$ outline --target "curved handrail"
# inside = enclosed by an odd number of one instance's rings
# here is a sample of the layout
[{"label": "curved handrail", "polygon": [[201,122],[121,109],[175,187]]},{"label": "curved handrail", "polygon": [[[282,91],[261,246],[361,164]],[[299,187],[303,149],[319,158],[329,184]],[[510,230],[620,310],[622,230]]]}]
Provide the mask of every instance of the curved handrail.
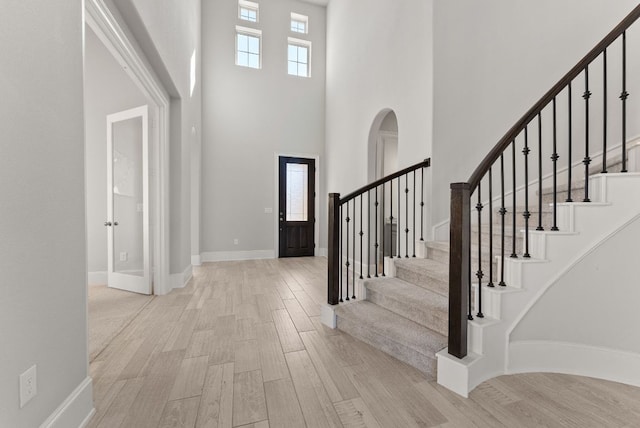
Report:
[{"label": "curved handrail", "polygon": [[592,62],[607,48],[616,40],[640,17],[640,5],[638,5],[578,63],[545,94],[499,141],[487,155],[469,178],[468,182],[472,191],[476,188],[491,166],[499,159],[501,154],[507,149],[512,142],[537,115],[558,95]]},{"label": "curved handrail", "polygon": [[344,204],[366,192],[373,189],[394,179],[421,168],[430,167],[431,161],[432,159],[428,158],[423,161],[414,165],[408,167],[395,173],[389,175],[371,183],[355,191],[350,193],[344,197],[340,198],[340,205]]}]

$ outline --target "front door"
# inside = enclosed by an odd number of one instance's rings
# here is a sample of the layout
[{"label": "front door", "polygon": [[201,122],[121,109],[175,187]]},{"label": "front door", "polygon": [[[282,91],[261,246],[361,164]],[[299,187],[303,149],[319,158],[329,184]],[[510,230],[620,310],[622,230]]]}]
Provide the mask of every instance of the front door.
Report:
[{"label": "front door", "polygon": [[279,257],[314,256],[315,242],[314,236],[315,220],[315,160],[311,159],[288,157],[281,157],[279,159]]},{"label": "front door", "polygon": [[108,232],[108,286],[134,292],[145,294],[152,294],[152,284],[150,262],[149,203],[149,131],[148,106],[143,106],[107,116],[107,186],[108,204],[106,225]]}]

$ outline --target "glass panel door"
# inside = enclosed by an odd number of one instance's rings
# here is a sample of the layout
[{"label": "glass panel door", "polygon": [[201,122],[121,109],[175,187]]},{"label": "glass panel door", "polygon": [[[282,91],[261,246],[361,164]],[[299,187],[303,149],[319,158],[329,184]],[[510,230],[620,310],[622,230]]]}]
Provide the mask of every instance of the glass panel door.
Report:
[{"label": "glass panel door", "polygon": [[109,231],[109,261],[108,286],[145,294],[151,294],[149,243],[148,188],[148,108],[144,106],[108,116],[108,218],[107,224]]}]

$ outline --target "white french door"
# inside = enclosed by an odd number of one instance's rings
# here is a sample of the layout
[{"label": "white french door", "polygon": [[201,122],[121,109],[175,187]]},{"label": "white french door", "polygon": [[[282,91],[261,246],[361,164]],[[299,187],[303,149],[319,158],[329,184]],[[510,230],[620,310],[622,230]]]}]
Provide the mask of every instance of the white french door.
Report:
[{"label": "white french door", "polygon": [[108,149],[107,160],[107,220],[105,224],[108,231],[108,286],[137,293],[152,294],[152,284],[150,260],[149,183],[149,113],[147,105],[113,114],[107,116],[107,145]]}]

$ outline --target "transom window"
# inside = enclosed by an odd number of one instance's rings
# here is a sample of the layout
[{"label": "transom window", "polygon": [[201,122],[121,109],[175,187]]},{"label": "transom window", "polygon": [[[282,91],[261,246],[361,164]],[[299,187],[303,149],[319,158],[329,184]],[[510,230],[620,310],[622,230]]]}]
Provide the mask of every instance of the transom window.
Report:
[{"label": "transom window", "polygon": [[288,45],[288,74],[291,75],[303,77],[310,77],[310,55],[311,43],[307,41],[289,38]]},{"label": "transom window", "polygon": [[257,30],[240,27],[236,27],[237,32],[236,39],[236,64],[240,66],[248,67],[257,69],[261,68],[261,31]]},{"label": "transom window", "polygon": [[291,13],[291,31],[297,33],[308,34],[308,18],[307,16],[294,13]]},{"label": "transom window", "polygon": [[239,19],[247,21],[257,23],[259,19],[259,5],[260,4],[244,0],[239,0]]}]

